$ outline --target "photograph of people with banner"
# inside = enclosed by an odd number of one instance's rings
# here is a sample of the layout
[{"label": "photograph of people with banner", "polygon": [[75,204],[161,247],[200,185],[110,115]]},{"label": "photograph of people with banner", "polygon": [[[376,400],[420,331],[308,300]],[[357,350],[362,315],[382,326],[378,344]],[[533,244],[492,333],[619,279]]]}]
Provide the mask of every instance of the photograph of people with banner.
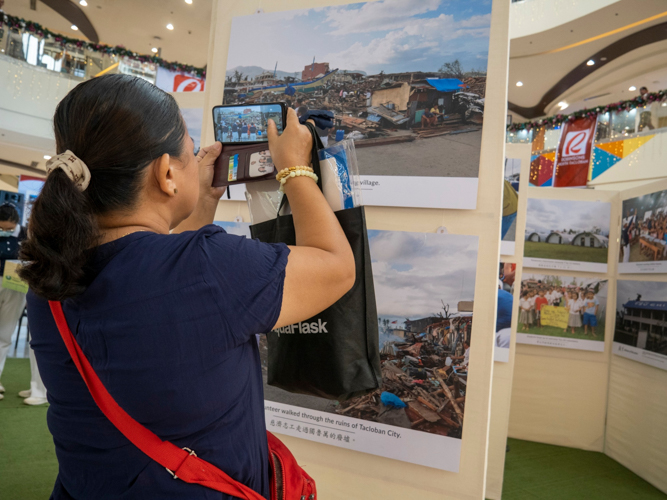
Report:
[{"label": "photograph of people with banner", "polygon": [[663,190],[638,197],[627,199],[622,202],[621,241],[621,248],[618,258],[620,273],[667,273],[667,190]]},{"label": "photograph of people with banner", "polygon": [[[382,377],[381,387],[367,394],[340,401],[289,392],[268,384],[268,343],[265,336],[260,336],[260,353],[264,377],[265,415],[268,430],[342,447],[444,470],[458,471],[466,396],[475,387],[468,384],[478,243],[477,236],[368,230],[377,308]],[[504,318],[511,318],[511,305],[502,309]],[[513,276],[508,269],[505,284],[513,283]],[[506,329],[512,320],[504,319],[500,326]]]},{"label": "photograph of people with banner", "polygon": [[596,351],[604,351],[605,320],[608,286],[607,280],[557,275],[524,274],[521,283],[517,332],[517,343]]},{"label": "photograph of people with banner", "polygon": [[613,351],[616,354],[667,371],[667,282],[635,281],[617,280],[617,291],[616,316]]},{"label": "photograph of people with banner", "polygon": [[611,204],[606,202],[536,199],[528,198],[524,251],[524,267],[533,267],[547,269],[599,272],[606,272],[608,263],[608,250],[611,210]]}]

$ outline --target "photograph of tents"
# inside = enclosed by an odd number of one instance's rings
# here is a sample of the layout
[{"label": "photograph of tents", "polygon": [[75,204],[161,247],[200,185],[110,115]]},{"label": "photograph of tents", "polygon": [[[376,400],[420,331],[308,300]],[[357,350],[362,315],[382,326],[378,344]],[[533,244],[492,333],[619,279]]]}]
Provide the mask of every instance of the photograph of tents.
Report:
[{"label": "photograph of tents", "polygon": [[309,110],[327,109],[334,112],[334,126],[321,132],[324,142],[329,143],[346,138],[354,139],[361,175],[449,177],[477,178],[478,174],[485,98],[491,3],[483,0],[428,0],[417,2],[406,0],[383,0],[374,2],[237,17],[233,20],[223,104],[242,104],[283,101],[301,114]]},{"label": "photograph of tents", "polygon": [[528,203],[524,253],[524,266],[529,267],[605,272],[607,267],[611,207],[609,203],[581,201],[559,200],[528,199]]}]

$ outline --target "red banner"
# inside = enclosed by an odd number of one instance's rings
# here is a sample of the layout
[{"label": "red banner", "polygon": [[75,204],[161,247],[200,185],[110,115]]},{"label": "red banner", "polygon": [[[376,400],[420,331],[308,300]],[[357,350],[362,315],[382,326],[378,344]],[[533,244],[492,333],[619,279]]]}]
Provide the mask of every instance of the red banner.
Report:
[{"label": "red banner", "polygon": [[589,168],[597,118],[580,118],[564,124],[557,152],[556,165],[554,180],[554,187],[585,187],[587,184]]}]

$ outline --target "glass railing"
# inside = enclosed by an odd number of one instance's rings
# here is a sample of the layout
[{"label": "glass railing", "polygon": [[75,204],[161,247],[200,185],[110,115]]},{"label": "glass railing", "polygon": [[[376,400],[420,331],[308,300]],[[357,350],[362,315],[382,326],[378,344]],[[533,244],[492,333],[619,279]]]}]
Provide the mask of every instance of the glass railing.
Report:
[{"label": "glass railing", "polygon": [[155,85],[156,79],[157,65],[150,62],[142,62],[127,58],[80,48],[75,45],[64,45],[49,37],[39,37],[23,30],[10,29],[6,25],[0,29],[0,54],[39,67],[66,75],[75,79],[84,80],[103,73],[120,73],[131,74],[146,79]]},{"label": "glass railing", "polygon": [[[640,136],[662,131],[667,131],[667,101],[653,103],[643,107],[617,112],[599,113],[596,131],[595,144],[600,143],[616,141],[633,136]],[[506,138],[506,143],[531,143],[538,138],[538,134],[543,134],[543,138],[539,136],[539,142],[543,140],[544,147],[538,150],[552,150],[557,148],[561,133],[561,126],[542,128],[533,128],[529,130],[507,131]]]}]

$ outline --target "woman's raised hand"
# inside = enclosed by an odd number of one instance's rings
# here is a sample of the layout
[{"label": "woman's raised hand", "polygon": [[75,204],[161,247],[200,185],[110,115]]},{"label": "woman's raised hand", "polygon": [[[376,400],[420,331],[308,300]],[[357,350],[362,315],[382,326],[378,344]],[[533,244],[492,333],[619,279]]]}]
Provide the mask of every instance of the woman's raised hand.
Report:
[{"label": "woman's raised hand", "polygon": [[309,166],[311,162],[312,138],[311,134],[307,127],[300,124],[296,112],[292,109],[288,107],[285,129],[281,135],[278,134],[276,125],[273,120],[269,120],[267,134],[272,161],[278,170],[296,166]]}]

